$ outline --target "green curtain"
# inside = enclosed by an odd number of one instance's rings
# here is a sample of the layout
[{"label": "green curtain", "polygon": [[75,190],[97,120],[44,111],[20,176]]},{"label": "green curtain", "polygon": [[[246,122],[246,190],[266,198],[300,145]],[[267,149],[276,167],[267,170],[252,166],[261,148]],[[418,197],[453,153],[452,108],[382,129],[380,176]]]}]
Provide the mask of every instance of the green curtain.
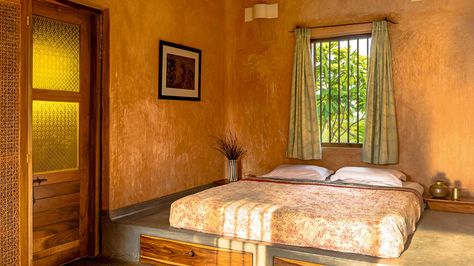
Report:
[{"label": "green curtain", "polygon": [[314,74],[310,48],[310,37],[311,29],[299,28],[295,30],[296,42],[294,56],[293,75],[292,79],[291,100],[290,112],[289,135],[287,154],[288,158],[303,159],[301,160],[321,159],[321,147],[316,105],[316,94]]},{"label": "green curtain", "polygon": [[365,126],[365,134],[362,152],[362,161],[374,164],[393,164],[398,162],[398,141],[392,76],[391,56],[390,43],[386,21],[377,21],[373,23],[371,49],[369,64],[367,92],[367,102]]}]

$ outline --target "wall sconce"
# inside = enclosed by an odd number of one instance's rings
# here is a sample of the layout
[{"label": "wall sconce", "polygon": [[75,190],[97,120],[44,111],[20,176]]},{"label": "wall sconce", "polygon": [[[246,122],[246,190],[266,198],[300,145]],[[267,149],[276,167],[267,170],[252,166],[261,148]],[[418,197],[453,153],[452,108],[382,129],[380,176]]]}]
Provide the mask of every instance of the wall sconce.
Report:
[{"label": "wall sconce", "polygon": [[251,21],[255,19],[264,18],[278,18],[278,3],[273,3],[275,4],[255,4],[254,6],[247,8],[245,8],[245,22],[247,22]]}]

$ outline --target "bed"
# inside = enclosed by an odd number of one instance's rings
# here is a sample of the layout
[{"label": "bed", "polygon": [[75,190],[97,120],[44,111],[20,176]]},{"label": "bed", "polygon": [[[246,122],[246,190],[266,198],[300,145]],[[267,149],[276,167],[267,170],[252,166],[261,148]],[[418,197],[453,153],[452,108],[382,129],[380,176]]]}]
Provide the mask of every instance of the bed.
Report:
[{"label": "bed", "polygon": [[414,232],[423,208],[422,187],[414,182],[404,182],[402,187],[381,187],[321,182],[293,181],[262,178],[252,178],[209,189],[180,199],[171,204],[170,223],[172,227],[226,236],[280,244],[315,248],[374,256],[384,258],[397,258],[403,252],[408,236]]}]

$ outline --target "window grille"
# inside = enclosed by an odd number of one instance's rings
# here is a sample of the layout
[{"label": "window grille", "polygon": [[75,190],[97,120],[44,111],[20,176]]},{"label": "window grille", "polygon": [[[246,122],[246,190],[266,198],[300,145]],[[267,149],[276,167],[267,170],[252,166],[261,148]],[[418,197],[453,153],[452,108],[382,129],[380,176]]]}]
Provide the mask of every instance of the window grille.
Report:
[{"label": "window grille", "polygon": [[318,112],[320,127],[321,140],[324,145],[344,146],[349,145],[360,146],[363,142],[365,126],[366,101],[367,85],[367,76],[371,39],[370,34],[364,35],[351,36],[334,39],[320,40],[312,40],[311,44],[314,66]]}]

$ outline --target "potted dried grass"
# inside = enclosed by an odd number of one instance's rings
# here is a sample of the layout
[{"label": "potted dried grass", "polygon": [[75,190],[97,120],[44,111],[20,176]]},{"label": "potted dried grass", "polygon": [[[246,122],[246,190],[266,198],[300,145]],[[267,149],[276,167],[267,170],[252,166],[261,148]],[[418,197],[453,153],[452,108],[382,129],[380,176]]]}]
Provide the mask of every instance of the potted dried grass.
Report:
[{"label": "potted dried grass", "polygon": [[237,160],[245,155],[246,151],[241,145],[238,141],[237,136],[230,131],[226,131],[226,133],[221,137],[215,137],[216,141],[212,147],[224,155],[228,160],[228,173],[227,177],[229,182],[233,182],[238,180],[238,175]]}]

